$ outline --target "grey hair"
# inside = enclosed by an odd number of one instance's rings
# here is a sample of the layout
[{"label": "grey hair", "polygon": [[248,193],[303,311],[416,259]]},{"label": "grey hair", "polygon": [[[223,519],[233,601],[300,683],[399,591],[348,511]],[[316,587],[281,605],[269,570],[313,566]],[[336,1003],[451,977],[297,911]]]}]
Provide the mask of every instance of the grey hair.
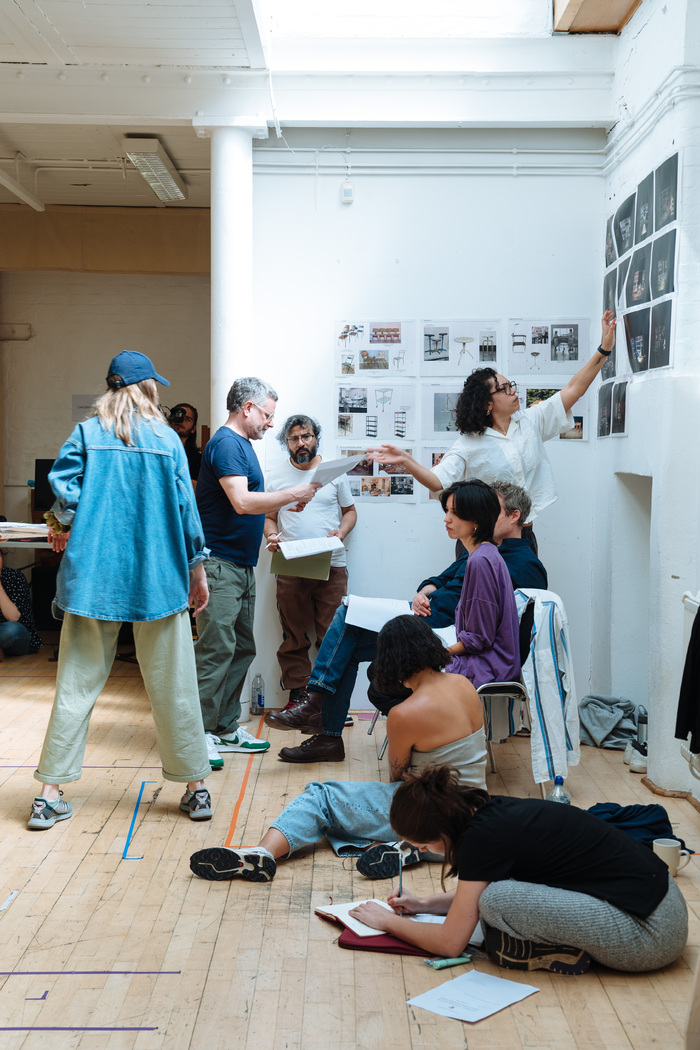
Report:
[{"label": "grey hair", "polygon": [[528,521],[531,510],[531,500],[527,491],[523,488],[512,483],[504,481],[496,481],[492,483],[492,487],[502,498],[504,503],[506,514],[510,516],[515,511],[519,511],[520,516],[519,521],[519,525],[525,525]]},{"label": "grey hair", "polygon": [[278,396],[275,390],[266,382],[256,377],[245,377],[235,380],[228,393],[226,407],[229,412],[239,412],[247,401],[251,401],[259,405],[270,398],[278,402]]},{"label": "grey hair", "polygon": [[317,441],[320,439],[321,427],[319,423],[311,417],[301,414],[297,414],[287,418],[276,436],[281,446],[286,449],[291,430],[298,426],[303,427],[307,426],[312,429],[314,436]]}]

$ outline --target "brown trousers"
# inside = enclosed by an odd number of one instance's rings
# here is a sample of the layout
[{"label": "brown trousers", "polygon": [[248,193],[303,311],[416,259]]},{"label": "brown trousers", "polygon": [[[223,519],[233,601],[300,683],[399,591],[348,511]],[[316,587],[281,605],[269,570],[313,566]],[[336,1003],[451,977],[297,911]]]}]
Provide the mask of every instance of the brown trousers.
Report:
[{"label": "brown trousers", "polygon": [[328,581],[322,581],[279,575],[277,579],[277,604],[283,631],[283,641],[277,652],[281,673],[283,690],[306,687],[312,668],[308,653],[311,645],[309,631],[315,627],[316,637],[315,647],[317,651],[342,599],[347,591],[347,572],[345,566],[331,566]]}]

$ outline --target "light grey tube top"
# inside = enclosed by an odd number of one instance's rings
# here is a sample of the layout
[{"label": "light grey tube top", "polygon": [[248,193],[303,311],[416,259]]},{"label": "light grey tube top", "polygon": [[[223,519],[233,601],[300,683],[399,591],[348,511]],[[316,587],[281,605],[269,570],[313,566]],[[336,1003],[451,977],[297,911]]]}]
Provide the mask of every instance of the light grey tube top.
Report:
[{"label": "light grey tube top", "polygon": [[486,789],[485,777],[487,756],[485,731],[483,727],[470,735],[459,740],[445,744],[428,751],[412,750],[409,770],[415,774],[428,766],[448,764],[458,769],[461,783],[477,788]]}]

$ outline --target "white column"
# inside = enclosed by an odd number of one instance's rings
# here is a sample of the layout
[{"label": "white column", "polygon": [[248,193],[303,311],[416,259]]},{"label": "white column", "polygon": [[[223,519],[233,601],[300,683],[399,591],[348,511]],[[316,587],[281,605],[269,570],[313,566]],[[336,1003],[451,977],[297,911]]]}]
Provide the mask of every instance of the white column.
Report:
[{"label": "white column", "polygon": [[211,130],[211,428],[213,433],[226,419],[226,395],[234,379],[250,373],[252,337],[252,182],[252,145],[253,129],[246,127],[218,127]]}]

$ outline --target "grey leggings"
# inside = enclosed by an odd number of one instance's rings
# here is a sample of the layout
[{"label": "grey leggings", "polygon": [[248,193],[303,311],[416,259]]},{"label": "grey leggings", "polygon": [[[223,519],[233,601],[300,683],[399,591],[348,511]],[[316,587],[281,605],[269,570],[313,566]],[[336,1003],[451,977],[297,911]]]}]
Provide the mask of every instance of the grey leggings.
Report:
[{"label": "grey leggings", "polygon": [[508,880],[490,883],[479,899],[479,916],[489,925],[517,938],[534,942],[566,945],[586,950],[595,960],[611,968],[630,972],[653,970],[668,965],[679,956],[687,940],[688,927],[686,903],[673,879],[669,876],[668,892],[656,909],[644,920],[633,916],[597,898],[581,893],[541,885]]}]

